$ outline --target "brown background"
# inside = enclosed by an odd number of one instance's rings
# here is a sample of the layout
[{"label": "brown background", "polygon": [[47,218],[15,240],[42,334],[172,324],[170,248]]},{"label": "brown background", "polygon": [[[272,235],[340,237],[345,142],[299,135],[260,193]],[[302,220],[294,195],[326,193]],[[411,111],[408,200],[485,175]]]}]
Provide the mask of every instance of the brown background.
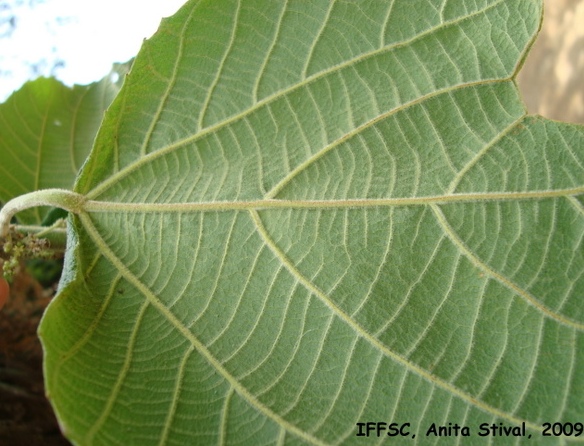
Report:
[{"label": "brown background", "polygon": [[540,33],[518,77],[518,82],[529,111],[556,120],[584,123],[584,0],[545,0],[544,22]]}]

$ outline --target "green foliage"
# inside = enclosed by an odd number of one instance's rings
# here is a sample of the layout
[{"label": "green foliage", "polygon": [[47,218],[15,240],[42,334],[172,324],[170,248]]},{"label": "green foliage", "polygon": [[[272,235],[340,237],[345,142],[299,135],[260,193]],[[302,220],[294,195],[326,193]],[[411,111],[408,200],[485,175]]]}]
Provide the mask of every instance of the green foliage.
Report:
[{"label": "green foliage", "polygon": [[[75,85],[72,89],[51,78],[41,78],[27,83],[0,106],[0,202],[6,202],[20,195],[46,188],[72,188],[78,172],[90,150],[106,109],[117,94],[130,64],[115,64],[110,74],[100,81],[86,86]],[[19,222],[29,224],[41,224],[51,210],[38,207],[19,213]],[[53,224],[54,218],[44,223]]]},{"label": "green foliage", "polygon": [[581,441],[581,437],[542,437],[542,422],[575,422],[584,420],[584,305],[584,128],[528,115],[513,81],[541,23],[541,0],[340,2],[226,1],[190,1],[144,44],[123,87],[107,113],[71,196],[68,248],[59,294],[46,312],[40,332],[46,353],[45,367],[47,390],[66,435],[78,444],[376,444],[396,439],[357,437],[357,422],[411,422],[409,444],[436,444],[436,438],[424,436],[432,423],[468,425],[473,435],[464,444],[509,444],[511,439],[478,436],[480,423],[525,426],[530,436],[513,444],[562,444]]}]

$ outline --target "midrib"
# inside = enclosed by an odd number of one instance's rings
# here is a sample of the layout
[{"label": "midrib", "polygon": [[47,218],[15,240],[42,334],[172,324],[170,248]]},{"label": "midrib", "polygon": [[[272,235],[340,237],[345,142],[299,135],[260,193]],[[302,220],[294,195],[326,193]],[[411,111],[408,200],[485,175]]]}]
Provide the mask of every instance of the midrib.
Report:
[{"label": "midrib", "polygon": [[584,194],[584,186],[573,188],[550,190],[515,192],[501,192],[467,193],[414,197],[347,199],[307,200],[267,199],[232,201],[209,201],[177,203],[118,202],[95,200],[88,200],[83,203],[83,211],[90,212],[177,212],[222,211],[276,209],[322,209],[345,208],[359,208],[393,206],[408,206],[463,202],[471,202],[511,200],[527,200],[574,196]]}]

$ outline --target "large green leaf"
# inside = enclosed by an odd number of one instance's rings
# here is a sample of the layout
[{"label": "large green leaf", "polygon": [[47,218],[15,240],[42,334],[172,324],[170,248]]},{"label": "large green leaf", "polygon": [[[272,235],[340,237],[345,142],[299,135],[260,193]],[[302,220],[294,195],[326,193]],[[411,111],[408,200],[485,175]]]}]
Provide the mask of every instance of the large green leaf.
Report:
[{"label": "large green leaf", "polygon": [[[584,437],[541,437],[542,422],[584,422],[584,247],[584,128],[527,115],[513,80],[542,21],[540,0],[285,1],[190,1],[145,43],[123,88],[110,108],[75,189],[87,199],[71,218],[66,266],[58,297],[51,305],[41,325],[48,392],[66,434],[78,444],[375,444],[393,439],[359,437],[356,423],[372,421],[411,423],[408,443],[433,444],[437,438],[424,436],[432,423],[469,425],[472,437],[460,444],[564,444]],[[480,423],[526,427],[530,440],[478,436]]]},{"label": "large green leaf", "polygon": [[[70,88],[53,78],[41,78],[28,82],[19,90],[11,95],[5,103],[0,104],[0,201],[6,202],[20,195],[46,188],[71,188],[78,173],[92,146],[103,117],[103,113],[111,103],[121,87],[123,79],[130,66],[130,62],[123,64],[115,64],[109,74],[100,81],[87,85],[76,85]],[[24,223],[40,224],[48,210],[39,208],[34,208],[19,214],[19,220]]]}]

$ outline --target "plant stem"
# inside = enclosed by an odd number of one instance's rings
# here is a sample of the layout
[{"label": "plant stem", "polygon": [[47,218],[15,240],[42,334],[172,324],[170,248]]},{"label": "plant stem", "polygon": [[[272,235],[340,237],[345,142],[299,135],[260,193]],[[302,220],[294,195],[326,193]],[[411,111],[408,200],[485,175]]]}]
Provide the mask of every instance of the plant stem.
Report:
[{"label": "plant stem", "polygon": [[33,192],[17,197],[7,202],[0,211],[0,236],[5,236],[8,232],[11,218],[18,212],[32,207],[41,206],[51,206],[61,208],[74,213],[78,213],[82,210],[85,200],[84,196],[68,190],[60,189],[47,189]]}]

